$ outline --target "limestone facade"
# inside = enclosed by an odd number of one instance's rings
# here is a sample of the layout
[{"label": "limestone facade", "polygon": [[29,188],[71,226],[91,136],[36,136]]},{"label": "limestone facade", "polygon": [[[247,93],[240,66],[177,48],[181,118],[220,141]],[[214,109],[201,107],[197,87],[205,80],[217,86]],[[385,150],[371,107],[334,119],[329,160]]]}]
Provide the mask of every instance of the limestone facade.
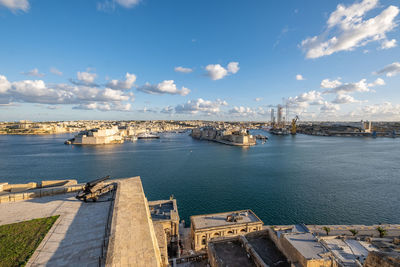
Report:
[{"label": "limestone facade", "polygon": [[[196,251],[206,249],[208,241],[224,237],[233,237],[246,234],[252,232],[262,230],[263,222],[250,210],[245,210],[243,211],[229,212],[205,215],[191,216],[191,232],[192,248]],[[237,214],[240,216],[244,216],[244,219],[230,222],[226,221],[227,217],[233,214]],[[213,224],[212,222],[214,220],[219,223]],[[206,220],[206,224],[202,222]]]}]

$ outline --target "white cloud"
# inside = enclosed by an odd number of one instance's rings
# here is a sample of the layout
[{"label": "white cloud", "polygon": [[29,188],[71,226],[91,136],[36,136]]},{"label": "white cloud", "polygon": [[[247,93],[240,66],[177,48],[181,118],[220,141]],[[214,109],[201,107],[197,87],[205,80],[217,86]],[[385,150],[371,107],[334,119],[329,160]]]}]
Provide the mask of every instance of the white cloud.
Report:
[{"label": "white cloud", "polygon": [[125,78],[127,78],[123,81],[117,80],[112,80],[109,82],[108,82],[106,86],[113,89],[122,90],[127,90],[131,89],[134,84],[136,80],[136,75],[134,74],[126,73]]},{"label": "white cloud", "polygon": [[213,80],[219,80],[225,77],[228,73],[228,71],[223,67],[219,64],[214,64],[216,65],[211,64],[206,66],[206,70],[208,74],[209,77]]},{"label": "white cloud", "polygon": [[323,80],[322,81],[320,85],[321,88],[325,88],[325,89],[329,88],[333,88],[337,87],[342,84],[339,80],[340,79],[334,80],[325,79]]},{"label": "white cloud", "polygon": [[240,68],[239,67],[239,63],[237,62],[230,62],[229,64],[228,62],[227,68],[228,72],[234,74],[238,72]]},{"label": "white cloud", "polygon": [[126,8],[131,8],[139,4],[141,0],[115,0],[115,2],[122,6]]},{"label": "white cloud", "polygon": [[240,68],[239,67],[239,63],[237,62],[231,62],[227,64],[227,69],[223,67],[219,64],[210,64],[205,67],[208,76],[213,80],[219,80],[223,78],[229,74],[234,74],[238,72]]},{"label": "white cloud", "polygon": [[192,71],[194,70],[190,68],[186,68],[184,67],[179,66],[174,68],[175,72],[188,73],[194,72]]},{"label": "white cloud", "polygon": [[368,86],[371,87],[377,86],[381,86],[385,85],[385,81],[383,79],[379,78],[377,78],[373,83],[369,83]]},{"label": "white cloud", "polygon": [[57,69],[53,67],[51,69],[50,67],[50,72],[56,75],[61,76],[62,76],[63,73]]},{"label": "white cloud", "polygon": [[141,91],[150,94],[178,94],[184,96],[185,96],[190,93],[189,89],[185,87],[182,87],[179,91],[174,82],[174,80],[164,80],[164,81],[155,85],[154,85],[147,83],[137,89]]},{"label": "white cloud", "polygon": [[[347,83],[343,83],[336,81],[331,82],[327,79],[322,81],[321,86],[323,88],[328,88],[329,90],[324,91],[324,93],[328,93],[345,94],[356,92],[367,92],[371,91],[371,87],[383,85],[385,84],[383,80],[382,79],[378,79],[373,83],[367,83],[365,78],[359,81],[360,82]],[[334,84],[338,85],[337,86],[333,87]],[[326,82],[324,84],[324,81],[328,81]]]},{"label": "white cloud", "polygon": [[334,113],[340,110],[340,106],[336,104],[333,104],[329,102],[325,101],[322,106],[321,105],[320,111],[324,113]]},{"label": "white cloud", "polygon": [[367,115],[371,117],[386,120],[389,118],[392,119],[396,119],[398,120],[400,116],[400,104],[395,105],[390,102],[385,102],[381,104],[370,105],[362,107],[362,115]]},{"label": "white cloud", "polygon": [[352,96],[344,94],[338,94],[334,100],[333,99],[332,103],[337,104],[342,104],[355,103],[359,103],[362,101],[356,100]]},{"label": "white cloud", "polygon": [[30,6],[28,0],[0,0],[0,6],[4,6],[9,9],[15,12],[15,11],[20,10],[27,12],[28,11]]},{"label": "white cloud", "polygon": [[297,112],[298,113],[305,111],[306,107],[307,109],[309,105],[319,105],[323,104],[323,99],[321,94],[322,93],[314,90],[312,91],[306,92],[299,95],[295,97],[290,97],[287,99],[287,103],[293,111]]},{"label": "white cloud", "polygon": [[387,40],[383,41],[381,45],[381,49],[387,49],[392,48],[397,46],[397,40],[395,39],[394,39],[390,40],[391,41]]},{"label": "white cloud", "polygon": [[116,6],[116,4],[121,6],[125,8],[132,8],[139,4],[141,0],[106,0],[103,2],[98,2],[97,5],[97,10],[104,11],[114,11]]},{"label": "white cloud", "polygon": [[157,113],[157,110],[156,109],[144,107],[144,108],[137,110],[138,112],[143,113]]},{"label": "white cloud", "polygon": [[95,79],[97,76],[98,75],[94,73],[84,72],[77,72],[77,78],[78,80],[87,84],[89,84],[93,83]]},{"label": "white cloud", "polygon": [[46,75],[45,74],[38,72],[40,71],[36,68],[33,69],[27,72],[24,72],[20,73],[28,76],[42,77]]},{"label": "white cloud", "polygon": [[257,112],[254,110],[248,107],[238,106],[240,107],[235,106],[227,112],[230,114],[236,116],[252,116],[256,115]]},{"label": "white cloud", "polygon": [[305,80],[303,76],[301,74],[297,74],[295,78],[297,79],[295,80],[302,81],[300,80]]},{"label": "white cloud", "polygon": [[199,98],[195,100],[190,100],[184,104],[178,105],[175,108],[175,112],[177,113],[196,114],[200,112],[206,114],[216,114],[220,112],[220,108],[223,106],[227,106],[228,105],[226,101],[223,101],[218,99],[215,101],[204,100],[201,98]]},{"label": "white cloud", "polygon": [[289,107],[291,112],[293,112],[297,114],[301,114],[305,112],[309,107],[311,105],[315,106],[316,105],[320,105],[324,104],[323,98],[321,92],[320,92],[314,90],[307,92],[306,92],[299,95],[295,97],[289,97],[286,101],[286,103]]},{"label": "white cloud", "polygon": [[3,94],[7,92],[11,87],[11,83],[7,80],[6,76],[0,75],[0,94]]},{"label": "white cloud", "polygon": [[108,88],[103,89],[105,90],[98,90],[102,92],[98,94],[99,99],[104,98],[105,100],[112,101],[126,101],[130,99],[130,95],[127,95],[123,92],[119,90],[115,90]]},{"label": "white cloud", "polygon": [[301,45],[306,51],[306,58],[318,58],[324,56],[330,55],[336,52],[352,50],[357,47],[364,46],[368,43],[374,41],[387,42],[386,33],[392,31],[397,25],[394,20],[399,12],[399,8],[395,6],[390,6],[373,18],[364,19],[366,13],[374,8],[378,7],[378,0],[364,0],[347,7],[343,5],[338,5],[336,10],[330,16],[327,22],[327,29],[321,35],[308,38],[302,41]]},{"label": "white cloud", "polygon": [[166,106],[168,107],[165,107],[159,112],[167,114],[172,114],[174,112],[174,108],[171,106]]},{"label": "white cloud", "polygon": [[259,102],[263,100],[263,98],[259,97],[257,98],[255,98],[254,101]]},{"label": "white cloud", "polygon": [[89,72],[91,70],[89,69],[85,72],[77,72],[77,79],[69,79],[69,81],[75,85],[81,86],[85,86],[98,87],[99,85],[95,83],[94,82],[98,74]]},{"label": "white cloud", "polygon": [[382,69],[376,72],[375,74],[386,74],[387,77],[391,77],[396,75],[400,73],[400,62],[395,62],[391,64],[386,66]]},{"label": "white cloud", "polygon": [[20,102],[46,104],[52,105],[63,104],[69,105],[72,104],[77,105],[77,108],[88,108],[96,106],[96,109],[107,110],[107,106],[112,110],[122,110],[126,109],[128,102],[134,102],[134,94],[125,92],[120,90],[115,90],[108,88],[103,89],[87,86],[78,86],[63,84],[54,84],[49,86],[42,80],[24,80],[12,82],[9,82],[5,76],[0,75],[0,97],[2,103]]},{"label": "white cloud", "polygon": [[124,104],[118,103],[110,103],[102,102],[104,103],[95,102],[91,102],[93,103],[80,104],[72,108],[75,109],[91,110],[108,111],[130,111],[131,109],[131,104],[129,103]]}]

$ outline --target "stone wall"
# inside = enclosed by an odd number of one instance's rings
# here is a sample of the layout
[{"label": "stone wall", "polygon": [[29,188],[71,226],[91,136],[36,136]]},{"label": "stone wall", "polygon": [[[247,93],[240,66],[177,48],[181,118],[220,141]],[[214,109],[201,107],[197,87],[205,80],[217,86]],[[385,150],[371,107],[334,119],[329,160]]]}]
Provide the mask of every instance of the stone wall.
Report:
[{"label": "stone wall", "polygon": [[[258,231],[262,229],[262,222],[256,222],[240,225],[230,225],[222,227],[212,227],[205,229],[193,230],[193,223],[191,226],[191,231],[192,245],[193,249],[197,251],[203,249],[207,248],[207,244],[209,240],[222,237],[234,237],[239,235],[243,235],[251,232]],[[202,240],[205,239],[205,242]]]},{"label": "stone wall", "polygon": [[306,267],[334,267],[335,263],[330,259],[325,258],[319,259],[308,259],[303,256],[285,237],[284,234],[278,239],[279,246],[277,247],[282,251],[283,251],[286,257],[292,262],[296,263],[296,262],[300,263],[301,266]]},{"label": "stone wall", "polygon": [[68,186],[54,187],[44,188],[38,189],[34,189],[27,191],[16,193],[11,193],[0,195],[0,203],[3,203],[20,201],[47,196],[50,196],[58,194],[70,193],[79,191],[83,189],[84,185],[83,184],[79,184],[77,185]]},{"label": "stone wall", "polygon": [[158,244],[154,228],[149,209],[148,202],[144,194],[140,178],[139,176],[130,178],[115,180],[118,183],[110,232],[105,266],[153,266],[158,267],[162,266],[161,253]]},{"label": "stone wall", "polygon": [[364,264],[365,267],[400,267],[400,253],[390,253],[374,252],[370,252]]}]

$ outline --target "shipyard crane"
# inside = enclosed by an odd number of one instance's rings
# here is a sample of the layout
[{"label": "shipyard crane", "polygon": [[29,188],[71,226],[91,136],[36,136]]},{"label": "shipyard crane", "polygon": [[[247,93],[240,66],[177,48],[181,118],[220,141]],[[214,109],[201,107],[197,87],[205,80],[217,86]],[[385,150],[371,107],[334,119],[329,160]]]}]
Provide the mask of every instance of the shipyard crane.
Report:
[{"label": "shipyard crane", "polygon": [[297,127],[296,124],[299,119],[298,115],[297,114],[293,120],[292,118],[291,129],[291,133],[292,135],[296,135],[297,131]]}]

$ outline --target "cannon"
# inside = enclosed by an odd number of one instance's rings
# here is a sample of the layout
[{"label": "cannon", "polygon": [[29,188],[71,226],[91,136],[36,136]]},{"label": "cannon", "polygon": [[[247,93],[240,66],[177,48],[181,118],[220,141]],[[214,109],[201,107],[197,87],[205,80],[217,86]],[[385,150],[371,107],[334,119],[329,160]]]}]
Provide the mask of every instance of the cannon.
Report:
[{"label": "cannon", "polygon": [[86,183],[86,184],[83,190],[79,192],[76,196],[77,199],[82,200],[86,202],[90,199],[95,202],[97,201],[100,196],[110,191],[114,188],[114,184],[109,184],[107,185],[103,182],[111,177],[109,176],[105,176],[105,177],[94,180]]}]

